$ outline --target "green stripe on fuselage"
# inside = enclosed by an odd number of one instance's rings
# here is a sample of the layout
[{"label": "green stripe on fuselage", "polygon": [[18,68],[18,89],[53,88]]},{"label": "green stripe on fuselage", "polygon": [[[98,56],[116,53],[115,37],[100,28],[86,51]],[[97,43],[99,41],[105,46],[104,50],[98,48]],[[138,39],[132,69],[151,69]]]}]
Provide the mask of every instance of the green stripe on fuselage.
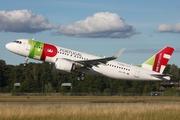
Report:
[{"label": "green stripe on fuselage", "polygon": [[44,43],[38,42],[33,40],[29,40],[28,43],[28,45],[29,43],[31,47],[28,57],[30,58],[39,57],[40,58],[41,57],[44,45]]}]

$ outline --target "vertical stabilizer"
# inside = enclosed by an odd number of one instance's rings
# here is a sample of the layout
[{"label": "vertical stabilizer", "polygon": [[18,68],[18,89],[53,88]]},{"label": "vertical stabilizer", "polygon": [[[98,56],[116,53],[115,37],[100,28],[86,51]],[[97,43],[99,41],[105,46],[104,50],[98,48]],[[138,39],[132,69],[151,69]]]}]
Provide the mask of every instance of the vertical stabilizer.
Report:
[{"label": "vertical stabilizer", "polygon": [[141,67],[147,69],[157,72],[162,73],[164,70],[169,60],[172,55],[173,51],[174,53],[174,48],[167,46],[161,50],[149,59],[143,63]]}]

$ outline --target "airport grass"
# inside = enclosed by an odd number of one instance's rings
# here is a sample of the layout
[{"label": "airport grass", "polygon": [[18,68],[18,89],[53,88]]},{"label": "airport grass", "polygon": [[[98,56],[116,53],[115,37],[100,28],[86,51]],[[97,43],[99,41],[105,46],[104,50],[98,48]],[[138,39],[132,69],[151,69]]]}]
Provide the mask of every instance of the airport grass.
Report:
[{"label": "airport grass", "polygon": [[55,104],[27,104],[9,103],[5,103],[1,102],[0,105],[0,119],[3,120],[176,120],[180,119],[179,110],[180,112],[180,105],[175,103],[168,104],[156,103],[89,103],[85,104],[77,103]]},{"label": "airport grass", "polygon": [[31,95],[23,96],[13,96],[5,94],[0,94],[0,120],[34,120],[64,120],[160,120],[175,120],[180,119],[179,110],[180,112],[180,97],[176,96],[160,96],[156,97],[148,96],[62,96],[58,95],[42,96],[29,96]]}]

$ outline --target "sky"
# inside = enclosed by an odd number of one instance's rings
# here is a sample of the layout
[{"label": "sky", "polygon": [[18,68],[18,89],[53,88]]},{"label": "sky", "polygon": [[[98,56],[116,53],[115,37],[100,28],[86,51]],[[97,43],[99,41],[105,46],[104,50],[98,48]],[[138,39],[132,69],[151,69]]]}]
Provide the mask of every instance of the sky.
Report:
[{"label": "sky", "polygon": [[[125,63],[137,65],[142,63],[166,46],[170,46],[176,48],[168,64],[174,64],[180,67],[180,14],[179,16],[180,8],[180,0],[175,0],[171,1],[167,0],[160,1],[154,0],[149,1],[141,0],[97,0],[58,0],[33,0],[29,1],[23,0],[19,0],[13,1],[7,0],[5,1],[1,1],[0,8],[0,59],[5,61],[7,64],[18,65],[25,62],[25,58],[14,54],[8,51],[5,47],[6,43],[22,38],[33,39],[44,42],[67,48],[100,56],[111,56],[118,52],[120,49],[125,48],[125,50],[121,56],[117,60]],[[40,62],[33,60],[29,60],[29,62]]]}]

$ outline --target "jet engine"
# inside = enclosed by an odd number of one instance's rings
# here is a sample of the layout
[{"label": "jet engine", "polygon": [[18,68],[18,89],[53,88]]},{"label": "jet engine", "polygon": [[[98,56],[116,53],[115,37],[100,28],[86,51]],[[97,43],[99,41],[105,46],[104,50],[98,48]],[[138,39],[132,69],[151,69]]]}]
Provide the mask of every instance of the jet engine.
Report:
[{"label": "jet engine", "polygon": [[53,67],[53,69],[65,72],[70,72],[74,70],[75,70],[75,66],[73,62],[70,61],[65,59],[57,58],[55,63]]}]

